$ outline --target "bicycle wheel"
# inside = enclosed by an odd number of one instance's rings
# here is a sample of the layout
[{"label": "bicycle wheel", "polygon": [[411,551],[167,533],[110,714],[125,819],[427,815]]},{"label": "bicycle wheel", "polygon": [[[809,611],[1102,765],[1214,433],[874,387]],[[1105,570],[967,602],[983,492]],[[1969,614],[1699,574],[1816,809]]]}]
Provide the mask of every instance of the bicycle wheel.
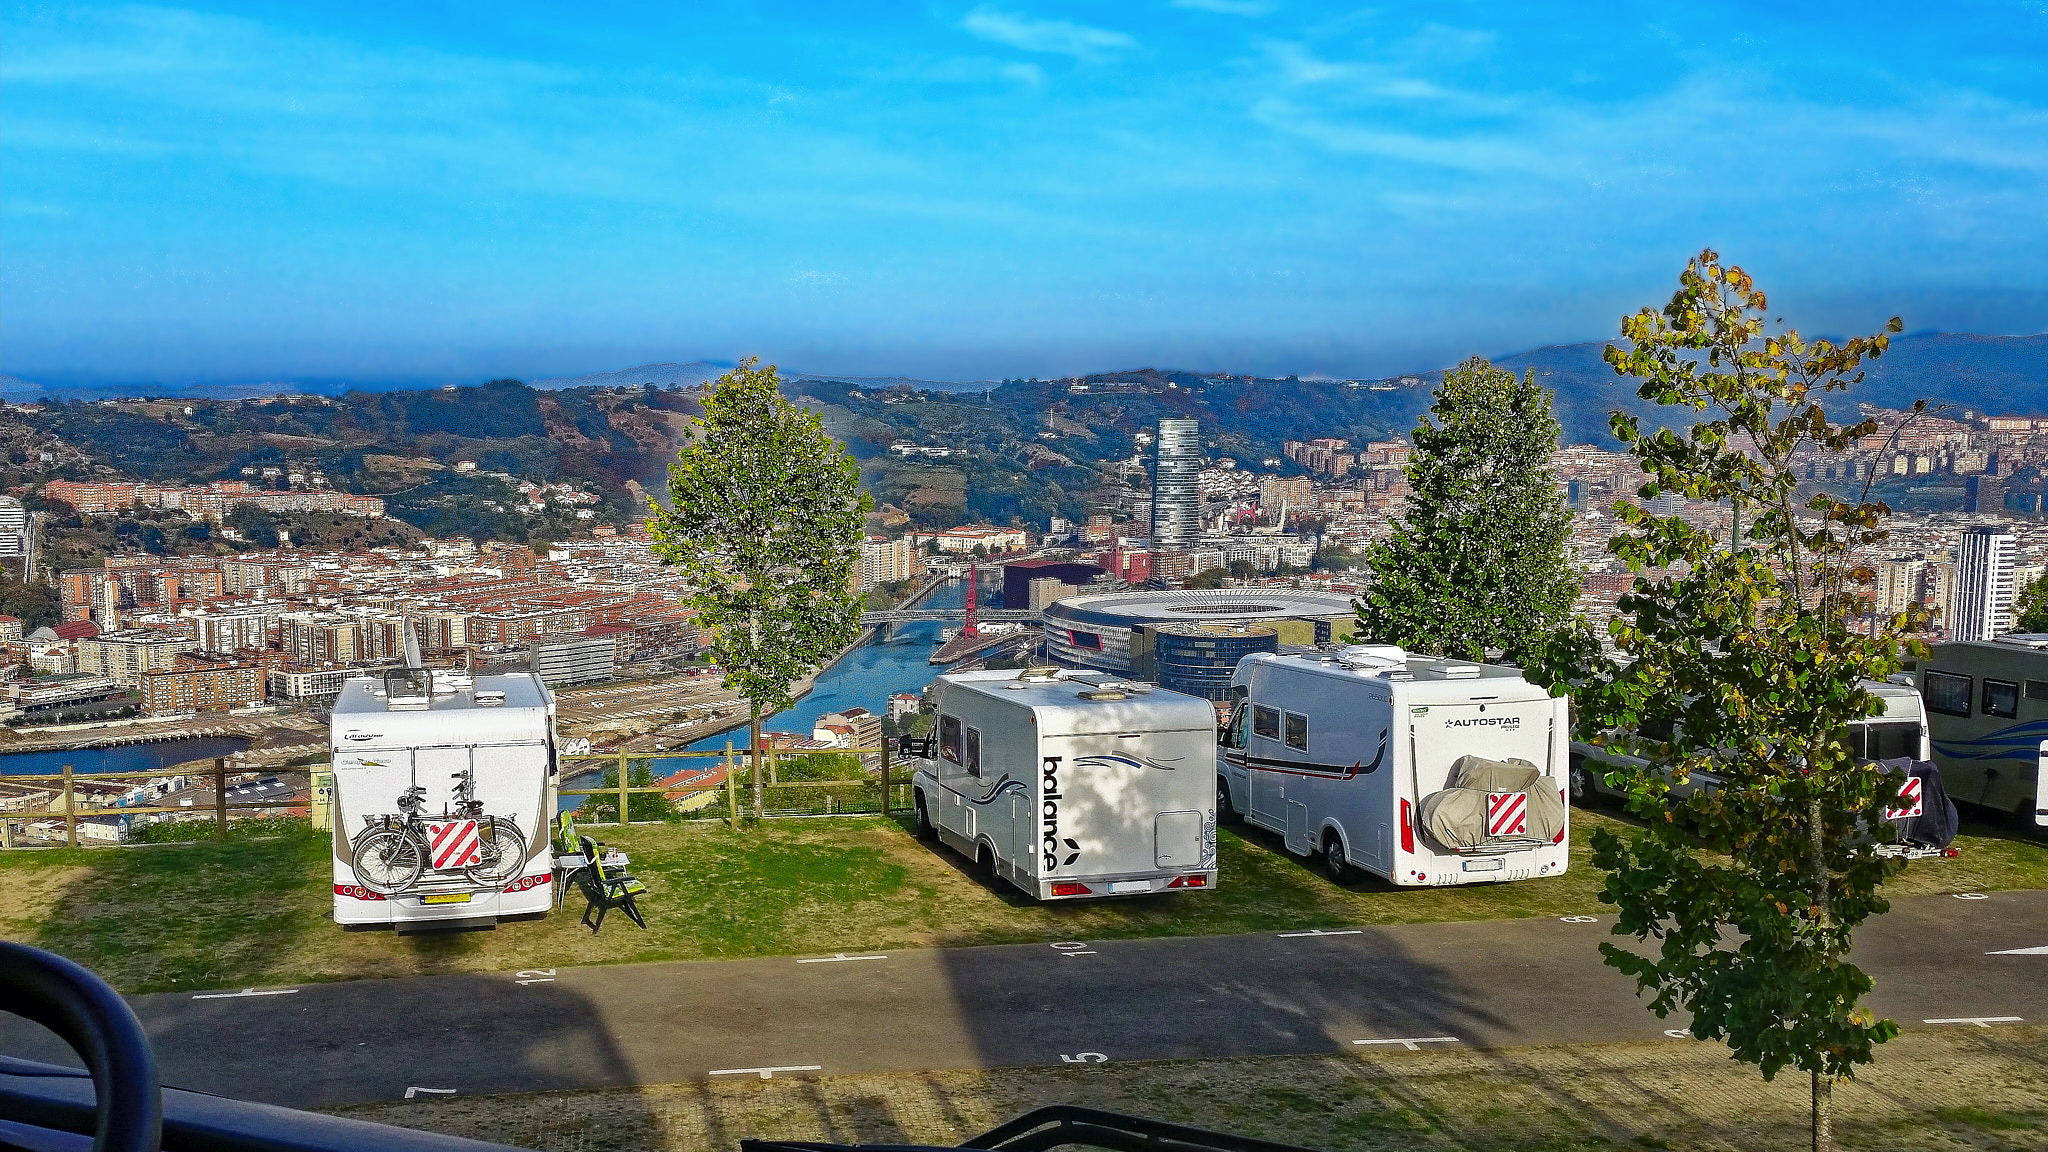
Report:
[{"label": "bicycle wheel", "polygon": [[527,858],[527,844],[523,835],[511,820],[494,819],[478,824],[479,862],[466,868],[465,875],[479,885],[502,886],[519,875]]},{"label": "bicycle wheel", "polygon": [[384,828],[370,831],[357,839],[354,848],[354,872],[359,884],[378,895],[388,896],[408,889],[415,884],[423,869],[425,859],[417,840],[398,829]]}]

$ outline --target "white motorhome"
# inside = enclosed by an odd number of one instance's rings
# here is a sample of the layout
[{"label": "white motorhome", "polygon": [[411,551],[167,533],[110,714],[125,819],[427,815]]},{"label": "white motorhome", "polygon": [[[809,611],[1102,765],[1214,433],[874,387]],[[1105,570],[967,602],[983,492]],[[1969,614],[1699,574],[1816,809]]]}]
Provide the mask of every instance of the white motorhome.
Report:
[{"label": "white motorhome", "polygon": [[1952,798],[2013,815],[2021,823],[2048,828],[2048,633],[2009,633],[1987,641],[1961,641],[1936,645],[1916,673],[1929,716],[1933,760],[1939,765]]},{"label": "white motorhome", "polygon": [[[1930,759],[1931,746],[1926,714],[1921,695],[1910,685],[1866,680],[1861,686],[1883,704],[1883,713],[1850,724],[1849,743],[1853,755],[1860,760],[1885,760],[1903,757],[1922,761]],[[1569,782],[1572,800],[1583,803],[1597,794],[1622,795],[1604,779],[1614,766],[1642,767],[1647,761],[1575,739],[1571,746]],[[1685,784],[1672,786],[1671,796],[1681,798],[1700,788],[1714,789],[1720,779],[1709,773],[1693,773]],[[1666,740],[1676,727],[1665,723],[1649,734]]]},{"label": "white motorhome", "polygon": [[440,927],[484,925],[506,917],[545,914],[554,903],[551,821],[556,808],[555,699],[536,674],[475,677],[446,671],[416,670],[380,678],[361,677],[345,681],[332,709],[334,920],[343,926]]},{"label": "white motorhome", "polygon": [[985,872],[1042,901],[1213,888],[1217,882],[1215,798],[1208,779],[1216,713],[1208,701],[1095,672],[1040,669],[943,674],[931,689],[937,709],[934,746],[913,772],[913,800],[919,835],[936,838],[975,861]]},{"label": "white motorhome", "polygon": [[1342,881],[1357,868],[1404,886],[1454,885],[1560,875],[1567,869],[1569,840],[1563,777],[1569,738],[1567,705],[1510,668],[1411,655],[1387,645],[1355,645],[1333,652],[1251,655],[1240,662],[1231,683],[1236,703],[1217,750],[1219,808],[1281,835],[1288,852],[1322,856],[1334,879]]}]

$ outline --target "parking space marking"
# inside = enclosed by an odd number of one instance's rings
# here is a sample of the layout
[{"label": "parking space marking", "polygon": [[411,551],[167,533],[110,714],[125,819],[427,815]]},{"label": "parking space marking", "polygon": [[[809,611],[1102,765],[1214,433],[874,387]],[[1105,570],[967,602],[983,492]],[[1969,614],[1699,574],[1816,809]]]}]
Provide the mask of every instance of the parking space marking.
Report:
[{"label": "parking space marking", "polygon": [[1988,1029],[1993,1023],[2013,1023],[2024,1022],[2022,1017],[2014,1016],[1986,1016],[1983,1017],[1935,1018],[1923,1019],[1923,1023],[1940,1025],[1951,1024],[1967,1024]]},{"label": "parking space marking", "polygon": [[1282,933],[1276,934],[1278,938],[1298,938],[1332,936],[1341,936],[1361,934],[1363,930],[1326,930],[1317,929],[1305,931]]},{"label": "parking space marking", "polygon": [[1986,952],[1985,955],[2048,955],[2048,946],[2039,946]]},{"label": "parking space marking", "polygon": [[1953,898],[1961,900],[1984,900],[1989,899],[1989,894],[1978,892],[1968,892],[1966,893],[1956,893],[1952,894]]},{"label": "parking space marking", "polygon": [[1564,923],[1581,924],[1598,923],[1598,917],[1585,915],[1560,916],[1559,920]]},{"label": "parking space marking", "polygon": [[883,960],[889,957],[884,954],[858,955],[851,955],[843,953],[836,953],[828,957],[809,958],[796,960],[800,964],[811,964],[879,960]]},{"label": "parking space marking", "polygon": [[410,1086],[406,1089],[405,1099],[413,1099],[422,1094],[445,1095],[457,1094],[458,1090],[453,1088],[437,1088]]},{"label": "parking space marking", "polygon": [[515,981],[522,985],[527,985],[546,982],[554,982],[556,978],[556,968],[521,970],[515,973]]},{"label": "parking space marking", "polygon": [[717,1070],[712,1070],[707,1074],[711,1076],[736,1075],[756,1075],[763,1080],[773,1079],[773,1074],[779,1072],[821,1071],[821,1066],[815,1065],[804,1066],[780,1066]]},{"label": "parking space marking", "polygon": [[1355,1045],[1369,1046],[1374,1045],[1400,1045],[1409,1051],[1419,1051],[1422,1044],[1435,1043],[1459,1043],[1459,1038],[1451,1036],[1375,1039],[1356,1039],[1351,1042]]},{"label": "parking space marking", "polygon": [[1051,948],[1066,956],[1094,955],[1098,953],[1091,949],[1087,943],[1075,941],[1064,941],[1048,944]]},{"label": "parking space marking", "polygon": [[278,996],[298,993],[299,989],[260,990],[253,988],[247,988],[240,991],[223,993],[194,994],[191,998],[195,1000],[233,998]]},{"label": "parking space marking", "polygon": [[1099,1052],[1083,1052],[1075,1054],[1061,1054],[1062,1063],[1103,1063],[1108,1061],[1107,1055]]}]

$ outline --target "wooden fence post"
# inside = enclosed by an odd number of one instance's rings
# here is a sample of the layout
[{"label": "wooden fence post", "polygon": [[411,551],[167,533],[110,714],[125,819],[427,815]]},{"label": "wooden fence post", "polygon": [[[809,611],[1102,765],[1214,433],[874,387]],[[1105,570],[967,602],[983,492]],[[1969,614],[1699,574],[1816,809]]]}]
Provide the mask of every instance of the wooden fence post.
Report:
[{"label": "wooden fence post", "polygon": [[627,754],[622,748],[618,756],[619,787],[619,825],[623,828],[629,824],[629,776]]},{"label": "wooden fence post", "polygon": [[881,786],[881,797],[880,806],[881,814],[886,818],[891,817],[892,809],[889,780],[891,764],[890,755],[890,741],[884,736],[881,745],[880,770]]},{"label": "wooden fence post", "polygon": [[216,761],[215,777],[216,791],[215,811],[216,817],[216,840],[223,842],[227,839],[227,814],[225,792],[225,778],[227,774],[228,757],[218,757]]},{"label": "wooden fence post", "polygon": [[727,796],[729,820],[733,831],[738,832],[740,828],[741,814],[736,780],[732,741],[727,739],[725,749],[725,766],[727,781]]},{"label": "wooden fence post", "polygon": [[772,750],[767,748],[756,749],[754,756],[754,774],[753,785],[754,815],[757,822],[765,818],[764,782],[772,768]]},{"label": "wooden fence post", "polygon": [[77,848],[76,815],[76,802],[73,785],[73,766],[67,763],[62,766],[62,785],[65,809],[67,847]]}]

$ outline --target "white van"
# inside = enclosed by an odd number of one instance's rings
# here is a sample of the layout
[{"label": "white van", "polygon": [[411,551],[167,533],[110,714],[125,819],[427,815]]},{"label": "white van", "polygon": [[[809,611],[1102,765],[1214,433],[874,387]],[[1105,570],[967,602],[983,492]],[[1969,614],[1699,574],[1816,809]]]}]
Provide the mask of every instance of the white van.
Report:
[{"label": "white van", "polygon": [[334,920],[343,926],[442,927],[487,925],[505,917],[544,914],[554,905],[553,862],[550,833],[557,795],[553,696],[535,674],[476,677],[445,671],[415,670],[378,679],[365,677],[345,681],[332,710]]},{"label": "white van", "polygon": [[1099,673],[1038,669],[954,673],[940,676],[931,689],[938,713],[931,750],[915,764],[913,798],[919,836],[936,838],[1039,901],[1213,888],[1217,882],[1215,797],[1208,781],[1216,714],[1208,701]]},{"label": "white van", "polygon": [[1560,875],[1567,869],[1569,841],[1563,774],[1569,747],[1567,702],[1526,681],[1516,669],[1412,655],[1388,645],[1355,645],[1332,652],[1249,656],[1239,663],[1232,685],[1235,707],[1217,751],[1219,809],[1281,835],[1288,851],[1302,855],[1321,854],[1334,879],[1344,880],[1357,868],[1406,887],[1451,885]]}]

